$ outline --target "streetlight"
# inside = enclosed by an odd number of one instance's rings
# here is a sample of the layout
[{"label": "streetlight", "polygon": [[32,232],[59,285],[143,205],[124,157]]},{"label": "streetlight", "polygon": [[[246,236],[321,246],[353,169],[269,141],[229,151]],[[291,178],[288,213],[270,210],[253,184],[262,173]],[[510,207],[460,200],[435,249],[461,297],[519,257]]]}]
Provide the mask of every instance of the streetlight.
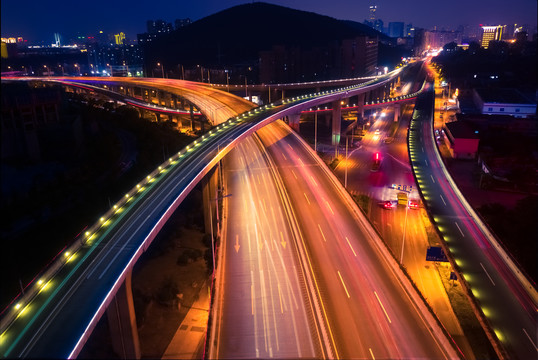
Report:
[{"label": "streetlight", "polygon": [[74,64],[74,66],[77,70],[80,77],[81,75],[81,73],[80,68],[78,64]]},{"label": "streetlight", "polygon": [[245,75],[240,75],[245,77],[245,97],[248,98],[247,82],[247,76]]},{"label": "streetlight", "polygon": [[57,66],[60,68],[61,68],[62,74],[62,76],[65,76],[64,69],[62,65],[61,64]]},{"label": "streetlight", "polygon": [[228,70],[225,70],[227,83],[227,90],[229,93],[229,77]]},{"label": "streetlight", "polygon": [[47,76],[51,77],[50,76],[50,72],[47,66],[48,65],[44,65],[45,70],[46,68]]},{"label": "streetlight", "polygon": [[317,128],[318,112],[319,108],[314,111],[315,117],[315,138],[314,149],[317,154]]},{"label": "streetlight", "polygon": [[346,157],[345,172],[345,178],[344,187],[347,189],[348,165],[348,137],[346,134],[346,152],[345,159]]},{"label": "streetlight", "polygon": [[403,258],[405,242],[405,238],[407,221],[408,210],[409,206],[409,202],[406,203],[406,208],[404,224],[403,234],[402,247],[400,259],[400,264],[403,264]]},{"label": "streetlight", "polygon": [[164,80],[164,68],[163,63],[162,65],[159,61],[157,64],[157,66],[160,66],[161,67],[162,77]]}]

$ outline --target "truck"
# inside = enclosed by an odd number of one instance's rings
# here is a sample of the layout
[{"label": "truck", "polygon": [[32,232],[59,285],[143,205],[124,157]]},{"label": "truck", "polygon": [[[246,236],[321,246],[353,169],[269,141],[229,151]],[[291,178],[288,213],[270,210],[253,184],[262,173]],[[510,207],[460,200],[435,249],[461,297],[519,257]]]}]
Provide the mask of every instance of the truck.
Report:
[{"label": "truck", "polygon": [[398,202],[399,205],[403,205],[407,206],[408,202],[408,194],[405,192],[398,192],[397,196]]}]

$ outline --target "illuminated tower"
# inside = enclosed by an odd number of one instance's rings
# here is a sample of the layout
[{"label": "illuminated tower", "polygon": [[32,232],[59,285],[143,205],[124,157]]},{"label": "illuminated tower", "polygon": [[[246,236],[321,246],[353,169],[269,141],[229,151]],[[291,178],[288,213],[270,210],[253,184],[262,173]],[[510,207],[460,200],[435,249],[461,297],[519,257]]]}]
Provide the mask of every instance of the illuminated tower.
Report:
[{"label": "illuminated tower", "polygon": [[481,47],[487,49],[489,46],[490,41],[499,41],[502,39],[503,33],[505,26],[501,25],[496,25],[498,26],[482,26],[482,30]]},{"label": "illuminated tower", "polygon": [[125,34],[122,32],[118,33],[120,34],[115,34],[114,37],[115,37],[115,41],[116,45],[123,45],[124,43],[125,38]]},{"label": "illuminated tower", "polygon": [[376,14],[377,6],[375,5],[370,5],[369,10],[369,21],[373,23],[376,19]]}]

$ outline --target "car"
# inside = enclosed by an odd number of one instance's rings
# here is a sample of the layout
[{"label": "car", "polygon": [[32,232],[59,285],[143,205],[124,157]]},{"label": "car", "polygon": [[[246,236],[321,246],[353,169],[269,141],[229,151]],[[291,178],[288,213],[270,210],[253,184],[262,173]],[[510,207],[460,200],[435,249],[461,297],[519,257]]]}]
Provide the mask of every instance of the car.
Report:
[{"label": "car", "polygon": [[419,206],[419,201],[417,200],[412,199],[408,201],[408,207],[411,209],[419,209],[420,205]]},{"label": "car", "polygon": [[380,130],[378,129],[376,129],[374,133],[375,135],[379,135],[380,134]]},{"label": "car", "polygon": [[384,208],[385,209],[389,210],[393,208],[394,206],[394,205],[392,201],[386,200],[388,201],[384,201],[380,202],[380,206]]}]

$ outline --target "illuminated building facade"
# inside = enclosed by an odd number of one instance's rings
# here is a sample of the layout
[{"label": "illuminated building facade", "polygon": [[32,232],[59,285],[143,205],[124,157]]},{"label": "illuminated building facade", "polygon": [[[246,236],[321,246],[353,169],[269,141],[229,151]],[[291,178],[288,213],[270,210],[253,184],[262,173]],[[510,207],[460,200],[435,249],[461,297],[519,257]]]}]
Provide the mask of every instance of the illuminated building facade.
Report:
[{"label": "illuminated building facade", "polygon": [[114,35],[115,39],[115,44],[118,45],[123,45],[125,41],[125,34],[122,32],[118,33],[120,34],[116,34]]},{"label": "illuminated building facade", "polygon": [[503,36],[503,33],[506,27],[505,25],[498,25],[496,26],[482,26],[482,30],[481,47],[487,49],[489,46],[490,41],[498,41],[502,40]]}]

